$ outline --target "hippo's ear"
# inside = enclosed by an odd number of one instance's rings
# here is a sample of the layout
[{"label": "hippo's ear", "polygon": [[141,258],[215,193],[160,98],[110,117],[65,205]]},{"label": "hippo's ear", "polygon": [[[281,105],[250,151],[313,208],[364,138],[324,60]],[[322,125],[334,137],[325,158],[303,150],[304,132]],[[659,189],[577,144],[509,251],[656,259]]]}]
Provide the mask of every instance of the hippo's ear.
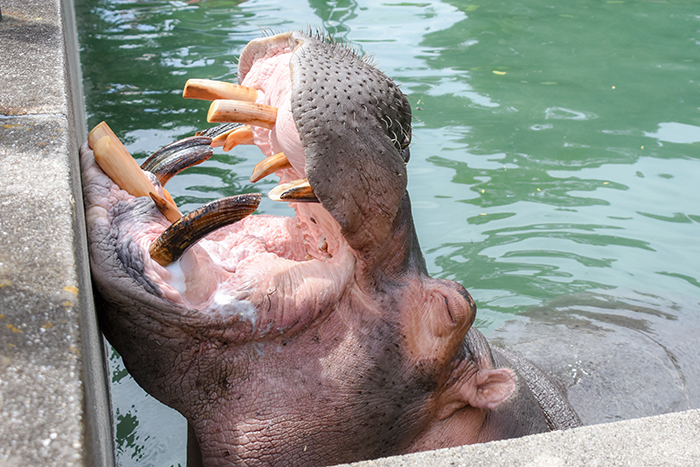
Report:
[{"label": "hippo's ear", "polygon": [[498,369],[479,369],[464,381],[455,381],[455,385],[446,389],[443,393],[437,419],[445,419],[467,406],[483,409],[494,409],[511,397],[516,389],[516,382],[514,373],[508,367]]},{"label": "hippo's ear", "polygon": [[476,391],[469,391],[469,397],[467,401],[470,406],[485,409],[493,409],[497,407],[514,393],[516,389],[516,384],[515,377],[511,369],[505,368],[498,369],[479,369],[475,377]]}]

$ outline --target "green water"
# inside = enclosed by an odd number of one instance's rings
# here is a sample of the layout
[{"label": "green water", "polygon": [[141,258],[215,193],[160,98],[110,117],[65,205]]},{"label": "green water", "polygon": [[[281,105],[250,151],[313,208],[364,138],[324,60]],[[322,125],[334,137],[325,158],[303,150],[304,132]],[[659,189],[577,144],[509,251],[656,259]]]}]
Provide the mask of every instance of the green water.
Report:
[{"label": "green water", "polygon": [[[700,302],[700,203],[700,8],[696,1],[491,1],[487,3],[370,1],[159,1],[77,0],[84,80],[90,127],[105,119],[138,158],[205,125],[207,102],[183,100],[179,95],[187,78],[236,79],[236,59],[243,46],[262,32],[316,27],[373,55],[383,71],[400,83],[414,109],[414,139],[409,167],[409,186],[418,232],[432,275],[460,281],[470,290],[480,308],[476,325],[487,333],[530,307],[560,296],[611,289],[659,296],[678,294]],[[139,393],[114,357],[113,364],[118,452],[122,465],[168,465],[183,462],[182,423]],[[173,179],[167,186],[185,212],[207,201],[236,193],[268,190],[272,184],[253,187],[247,180],[260,155],[256,148],[244,147],[228,153],[218,152],[212,160]],[[265,200],[260,211],[288,215],[288,207]]]}]

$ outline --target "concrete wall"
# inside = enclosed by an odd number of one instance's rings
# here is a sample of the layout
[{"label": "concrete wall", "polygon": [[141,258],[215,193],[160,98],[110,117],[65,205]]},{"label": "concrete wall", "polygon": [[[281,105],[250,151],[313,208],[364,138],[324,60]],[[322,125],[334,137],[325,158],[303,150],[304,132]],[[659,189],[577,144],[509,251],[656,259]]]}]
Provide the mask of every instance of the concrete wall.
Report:
[{"label": "concrete wall", "polygon": [[62,465],[109,466],[114,464],[112,427],[104,362],[104,347],[95,319],[87,260],[83,209],[77,158],[78,144],[86,138],[83,98],[72,0],[1,0],[2,18],[0,25],[0,217],[0,466],[39,466]]}]

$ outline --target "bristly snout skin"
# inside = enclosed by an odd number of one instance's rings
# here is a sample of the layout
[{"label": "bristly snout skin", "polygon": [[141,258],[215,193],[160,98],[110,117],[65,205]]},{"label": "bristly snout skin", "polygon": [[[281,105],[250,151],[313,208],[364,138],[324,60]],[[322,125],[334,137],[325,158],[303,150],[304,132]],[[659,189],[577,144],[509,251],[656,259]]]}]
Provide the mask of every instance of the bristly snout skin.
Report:
[{"label": "bristly snout skin", "polygon": [[[136,198],[117,188],[96,164],[91,150],[85,145],[81,153],[93,277],[101,298],[99,305],[104,331],[139,384],[161,401],[183,413],[196,432],[205,465],[329,465],[486,439],[478,433],[487,409],[493,409],[516,391],[511,370],[492,369],[492,360],[469,356],[463,341],[475,317],[475,303],[460,284],[428,277],[414,228],[406,183],[411,114],[408,102],[395,83],[348,48],[299,33],[288,33],[252,41],[240,56],[239,82],[258,90],[257,102],[279,109],[273,129],[254,128],[255,143],[267,157],[284,151],[292,166],[278,172],[282,182],[306,177],[320,203],[294,203],[296,218],[253,215],[207,236],[175,263],[164,268],[149,257],[148,247],[169,224],[147,198]],[[459,433],[470,426],[468,436]]]}]

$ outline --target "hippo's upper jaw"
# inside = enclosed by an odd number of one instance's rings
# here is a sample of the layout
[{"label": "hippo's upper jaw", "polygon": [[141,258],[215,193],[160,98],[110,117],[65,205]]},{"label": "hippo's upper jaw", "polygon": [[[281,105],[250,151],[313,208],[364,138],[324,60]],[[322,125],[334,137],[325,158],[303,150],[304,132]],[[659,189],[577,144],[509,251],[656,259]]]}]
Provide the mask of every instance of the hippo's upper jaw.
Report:
[{"label": "hippo's upper jaw", "polygon": [[493,407],[513,393],[512,375],[505,370],[493,370],[500,386],[466,356],[462,341],[475,317],[475,306],[461,285],[427,277],[414,231],[405,184],[410,136],[410,107],[396,84],[348,49],[295,32],[252,41],[240,56],[240,82],[258,91],[257,102],[279,108],[273,129],[254,127],[255,143],[267,157],[283,151],[292,167],[278,172],[282,182],[307,178],[320,203],[293,203],[296,218],[254,215],[208,235],[167,268],[150,258],[149,246],[169,224],[148,198],[135,198],[119,188],[97,167],[91,150],[84,145],[81,151],[93,276],[104,301],[101,310],[105,331],[134,377],[148,392],[185,415],[196,431],[205,463],[212,465],[326,465],[478,440],[478,434],[445,434],[451,415]]}]

